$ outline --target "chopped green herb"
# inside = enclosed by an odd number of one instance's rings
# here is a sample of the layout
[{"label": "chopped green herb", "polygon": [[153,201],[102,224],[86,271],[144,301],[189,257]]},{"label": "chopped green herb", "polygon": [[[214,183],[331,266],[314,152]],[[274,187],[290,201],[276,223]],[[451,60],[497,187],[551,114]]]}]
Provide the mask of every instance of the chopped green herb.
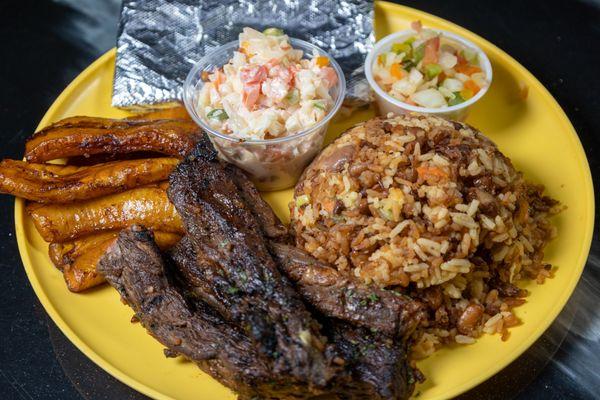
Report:
[{"label": "chopped green herb", "polygon": [[451,106],[459,104],[465,101],[465,99],[461,96],[459,92],[454,92],[455,97],[451,99],[448,100],[448,105]]},{"label": "chopped green herb", "polygon": [[235,294],[239,292],[241,290],[236,287],[232,286],[228,288],[227,291],[228,294]]},{"label": "chopped green herb", "polygon": [[305,195],[298,196],[296,199],[296,206],[299,207],[308,203],[309,203],[310,199],[308,195],[305,194]]},{"label": "chopped green herb", "polygon": [[207,118],[211,119],[215,119],[221,121],[228,119],[228,115],[225,111],[224,109],[213,109],[207,114]]},{"label": "chopped green herb", "polygon": [[285,33],[284,32],[282,29],[273,27],[269,27],[271,28],[266,28],[263,32],[263,34],[270,36],[281,36]]},{"label": "chopped green herb", "polygon": [[362,300],[358,303],[362,306],[366,306],[367,304],[367,300],[365,299]]},{"label": "chopped green herb", "polygon": [[439,75],[442,71],[442,67],[439,65],[435,63],[431,63],[424,66],[425,74],[428,80],[430,80]]},{"label": "chopped green herb", "polygon": [[286,99],[291,105],[296,104],[299,102],[300,98],[299,90],[298,89],[294,89],[290,91],[286,97]]},{"label": "chopped green herb", "polygon": [[425,51],[425,45],[426,44],[422,43],[413,50],[413,57],[412,59],[415,64],[417,64],[423,59]]},{"label": "chopped green herb", "polygon": [[379,296],[377,294],[373,293],[371,293],[368,297],[371,302],[377,302],[379,300]]},{"label": "chopped green herb", "polygon": [[325,109],[325,104],[321,101],[314,101],[313,103],[314,107],[320,109],[324,111]]},{"label": "chopped green herb", "polygon": [[350,289],[349,288],[346,292],[347,297],[353,297],[354,295],[354,291]]},{"label": "chopped green herb", "polygon": [[415,42],[416,38],[417,37],[413,36],[404,41],[405,44],[411,45]]},{"label": "chopped green herb", "polygon": [[401,63],[403,68],[404,69],[408,71],[409,71],[417,65],[410,59],[406,59]]}]

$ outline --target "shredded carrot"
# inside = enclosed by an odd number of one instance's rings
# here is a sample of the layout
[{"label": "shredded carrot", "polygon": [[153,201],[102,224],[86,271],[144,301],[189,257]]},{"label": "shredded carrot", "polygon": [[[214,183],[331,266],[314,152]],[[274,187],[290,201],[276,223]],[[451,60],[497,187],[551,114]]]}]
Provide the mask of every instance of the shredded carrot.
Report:
[{"label": "shredded carrot", "polygon": [[315,60],[317,66],[322,67],[328,66],[330,61],[328,57],[324,56],[317,56]]},{"label": "shredded carrot", "polygon": [[448,178],[448,173],[446,172],[442,169],[438,167],[429,166],[425,165],[422,165],[416,168],[417,172],[420,178],[426,179],[428,175],[429,176],[433,176],[441,178]]},{"label": "shredded carrot", "polygon": [[473,95],[477,94],[477,93],[480,89],[480,87],[472,80],[468,80],[463,84],[464,86],[464,88],[471,90],[473,93]]},{"label": "shredded carrot", "polygon": [[333,213],[335,206],[335,202],[333,199],[329,198],[328,198],[322,201],[322,209],[329,213],[329,214],[333,214]]},{"label": "shredded carrot", "polygon": [[391,66],[390,72],[392,76],[398,79],[402,79],[405,75],[405,71],[404,71],[399,63],[393,63]]},{"label": "shredded carrot", "polygon": [[476,66],[467,64],[457,64],[455,67],[456,72],[462,73],[469,76],[475,73],[482,72],[482,69]]}]

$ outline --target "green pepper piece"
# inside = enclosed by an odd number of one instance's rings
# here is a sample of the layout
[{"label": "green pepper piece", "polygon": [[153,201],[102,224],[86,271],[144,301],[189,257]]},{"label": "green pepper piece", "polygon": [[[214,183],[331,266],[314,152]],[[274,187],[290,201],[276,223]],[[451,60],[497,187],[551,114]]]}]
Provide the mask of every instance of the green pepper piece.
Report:
[{"label": "green pepper piece", "polygon": [[408,44],[404,43],[394,43],[391,48],[392,52],[399,54],[404,53],[406,57],[410,57],[412,51],[412,47]]},{"label": "green pepper piece", "polygon": [[263,34],[270,36],[280,36],[284,35],[284,31],[282,29],[273,27],[269,27],[271,28],[266,28],[263,32]]},{"label": "green pepper piece", "polygon": [[324,111],[325,110],[325,106],[323,102],[319,101],[314,101],[313,104],[314,107],[320,109]]},{"label": "green pepper piece", "polygon": [[412,59],[415,64],[417,64],[423,59],[425,51],[425,43],[422,43],[414,49],[413,50],[413,57]]},{"label": "green pepper piece", "polygon": [[454,98],[448,100],[448,104],[449,106],[453,106],[461,103],[465,101],[465,99],[461,96],[459,92],[454,92]]},{"label": "green pepper piece", "polygon": [[207,114],[207,118],[211,119],[215,119],[221,121],[228,119],[228,115],[225,111],[224,109],[213,109]]},{"label": "green pepper piece", "polygon": [[439,64],[433,63],[424,66],[425,74],[428,80],[431,80],[442,72],[442,68]]},{"label": "green pepper piece", "polygon": [[294,89],[290,91],[286,97],[286,100],[292,105],[296,104],[299,102],[300,98],[299,90],[298,89]]},{"label": "green pepper piece", "polygon": [[417,65],[412,61],[413,60],[407,59],[401,62],[402,66],[406,71],[409,71]]}]

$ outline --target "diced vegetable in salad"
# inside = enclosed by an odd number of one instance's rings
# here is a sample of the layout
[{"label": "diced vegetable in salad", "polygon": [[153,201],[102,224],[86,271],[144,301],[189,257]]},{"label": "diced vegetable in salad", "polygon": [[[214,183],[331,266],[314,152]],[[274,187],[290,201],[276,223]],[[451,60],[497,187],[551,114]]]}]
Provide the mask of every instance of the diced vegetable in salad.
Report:
[{"label": "diced vegetable in salad", "polygon": [[439,108],[457,105],[470,99],[489,84],[485,74],[480,65],[478,53],[460,43],[434,31],[422,27],[420,20],[412,23],[415,34],[400,42],[393,43],[388,51],[379,54],[373,65],[373,76],[378,85],[386,92],[399,100],[411,105],[429,108]]},{"label": "diced vegetable in salad", "polygon": [[212,128],[235,137],[245,139],[269,139],[293,135],[313,126],[323,119],[335,104],[328,90],[338,83],[338,76],[327,57],[319,55],[309,55],[312,59],[303,59],[303,51],[293,48],[287,35],[279,28],[266,28],[262,33],[250,28],[244,28],[239,37],[240,46],[228,63],[204,77],[205,83],[199,94],[198,111]]}]

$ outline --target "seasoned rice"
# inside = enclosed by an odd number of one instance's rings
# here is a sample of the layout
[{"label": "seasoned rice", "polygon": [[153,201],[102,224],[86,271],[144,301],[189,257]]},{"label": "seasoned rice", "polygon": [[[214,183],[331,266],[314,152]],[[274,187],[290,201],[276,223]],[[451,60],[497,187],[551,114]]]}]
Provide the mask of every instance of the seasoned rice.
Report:
[{"label": "seasoned rice", "polygon": [[529,184],[489,139],[468,125],[428,116],[411,115],[386,119],[377,118],[355,126],[326,148],[305,172],[295,189],[294,200],[290,205],[291,225],[298,245],[320,260],[331,263],[339,269],[368,283],[401,291],[423,302],[430,310],[429,324],[415,343],[416,356],[425,356],[441,344],[451,342],[468,344],[484,332],[502,334],[505,340],[508,336],[507,328],[519,323],[510,309],[523,303],[526,293],[515,286],[518,280],[531,279],[541,283],[551,275],[551,267],[543,261],[543,249],[556,232],[548,217],[558,211],[558,202],[543,195],[543,186]]}]

